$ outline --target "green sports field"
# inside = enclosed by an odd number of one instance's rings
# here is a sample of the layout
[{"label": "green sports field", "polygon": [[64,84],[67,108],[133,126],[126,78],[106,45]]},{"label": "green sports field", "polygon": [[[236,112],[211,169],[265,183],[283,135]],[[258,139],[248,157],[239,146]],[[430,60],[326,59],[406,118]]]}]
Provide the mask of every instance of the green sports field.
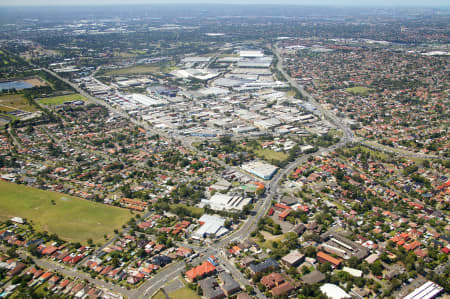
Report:
[{"label": "green sports field", "polygon": [[6,220],[16,216],[24,218],[32,222],[36,230],[47,231],[50,233],[55,233],[64,240],[85,243],[90,238],[95,242],[104,241],[104,233],[111,237],[114,233],[114,229],[119,229],[132,217],[131,213],[127,210],[69,196],[55,192],[46,191],[22,185],[0,181],[0,220]]},{"label": "green sports field", "polygon": [[353,87],[345,89],[348,92],[354,95],[360,95],[365,96],[369,94],[372,90],[368,88],[359,86],[357,87]]},{"label": "green sports field", "polygon": [[84,101],[86,100],[84,97],[79,94],[69,94],[71,95],[66,95],[62,96],[52,97],[41,99],[38,101],[40,104],[49,105],[60,105],[68,101],[79,101],[79,100]]},{"label": "green sports field", "polygon": [[30,104],[22,94],[7,94],[0,96],[0,111],[4,112],[8,112],[18,110],[26,111],[31,112],[38,110],[36,106]]},{"label": "green sports field", "polygon": [[138,74],[148,74],[159,73],[161,70],[159,65],[153,64],[149,64],[151,65],[139,65],[128,67],[112,70],[105,73],[106,76],[120,76]]}]

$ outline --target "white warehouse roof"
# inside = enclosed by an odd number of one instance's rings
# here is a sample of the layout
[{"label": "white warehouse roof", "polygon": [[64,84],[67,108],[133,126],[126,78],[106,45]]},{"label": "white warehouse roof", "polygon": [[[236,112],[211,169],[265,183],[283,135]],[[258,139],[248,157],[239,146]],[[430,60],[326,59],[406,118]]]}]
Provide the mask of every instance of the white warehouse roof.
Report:
[{"label": "white warehouse roof", "polygon": [[327,283],[320,287],[320,291],[323,293],[328,297],[334,299],[338,299],[351,298],[351,296],[338,286],[333,284]]},{"label": "white warehouse roof", "polygon": [[244,206],[250,203],[251,199],[249,198],[244,198],[240,196],[232,196],[220,193],[216,193],[208,200],[202,200],[202,204],[208,205],[214,210],[242,210]]},{"label": "white warehouse roof", "polygon": [[261,178],[266,180],[271,179],[278,169],[278,167],[273,165],[257,161],[253,161],[242,165],[241,167],[242,169],[251,173]]},{"label": "white warehouse roof", "polygon": [[355,277],[362,277],[363,273],[361,270],[356,269],[347,267],[343,267],[343,271],[346,272]]},{"label": "white warehouse roof", "polygon": [[240,57],[263,57],[264,55],[265,54],[261,51],[257,50],[241,50],[239,53]]},{"label": "white warehouse roof", "polygon": [[429,281],[417,288],[412,292],[405,297],[403,298],[406,299],[429,299],[433,298],[443,291],[443,288],[437,284],[431,281]]},{"label": "white warehouse roof", "polygon": [[150,97],[147,96],[143,94],[132,94],[129,98],[130,98],[130,100],[134,101],[146,106],[161,106],[167,104],[167,103],[165,100],[157,99]]},{"label": "white warehouse roof", "polygon": [[194,233],[192,237],[198,239],[204,238],[209,236],[218,237],[219,237],[228,232],[228,230],[223,226],[225,222],[225,219],[219,216],[213,215],[204,214],[198,221],[200,222],[198,223],[203,223],[201,227],[195,232]]}]

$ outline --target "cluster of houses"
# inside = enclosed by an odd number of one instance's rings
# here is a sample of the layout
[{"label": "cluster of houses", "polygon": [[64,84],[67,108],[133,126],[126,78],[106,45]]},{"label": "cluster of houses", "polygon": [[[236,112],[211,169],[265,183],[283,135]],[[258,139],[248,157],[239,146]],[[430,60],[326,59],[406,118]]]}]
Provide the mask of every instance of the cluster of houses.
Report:
[{"label": "cluster of houses", "polygon": [[[109,278],[118,282],[125,281],[131,285],[136,285],[148,278],[158,270],[177,260],[187,258],[194,254],[192,249],[180,246],[162,244],[154,241],[155,237],[140,232],[138,236],[126,235],[120,236],[95,255],[91,255],[82,265],[85,270],[96,275]],[[157,220],[162,218],[154,214],[150,219],[142,221],[138,225],[146,229],[152,226],[159,231],[171,236],[179,235],[181,232],[185,233],[186,228],[190,225],[190,221],[184,221],[178,222],[175,226],[168,229],[159,225]]]},{"label": "cluster of houses", "polygon": [[[213,256],[209,256],[203,263],[185,272],[185,277],[188,282],[197,282],[202,291],[203,297],[209,299],[214,299],[227,298],[241,292],[241,287],[239,283],[235,281],[231,275],[219,267],[219,263],[217,258]],[[242,296],[248,295],[245,293],[238,294]]]},{"label": "cluster of houses", "polygon": [[[20,261],[19,259],[14,259],[4,256],[0,256],[0,270],[5,269],[7,277],[12,278],[23,277],[26,281],[28,287],[36,289],[43,285],[45,286],[45,291],[46,295],[68,296],[75,298],[92,298],[115,299],[120,299],[124,297],[107,290],[101,289],[91,284],[85,282],[85,281],[67,278],[60,274],[53,271],[47,271],[36,266],[28,264],[24,261]],[[0,297],[4,298],[17,293],[18,284],[14,284],[11,280],[5,284],[7,285],[0,285]]]},{"label": "cluster of houses", "polygon": [[14,217],[13,219],[20,219],[21,221],[15,223],[1,230],[0,231],[0,240],[9,246],[14,246],[19,249],[26,249],[30,251],[35,255],[44,257],[50,260],[70,266],[74,266],[76,265],[87,256],[92,253],[92,248],[85,246],[77,245],[61,241],[53,241],[47,236],[40,237],[29,232],[22,219],[18,217]]},{"label": "cluster of houses", "polygon": [[[17,149],[19,157],[13,164],[4,163],[6,167],[2,167],[0,173],[2,179],[14,182],[20,182],[28,185],[72,195],[91,200],[102,201],[109,204],[117,203],[124,207],[140,212],[147,209],[148,202],[132,197],[133,193],[145,191],[154,201],[170,194],[176,183],[187,181],[206,174],[212,174],[217,167],[215,163],[202,158],[197,161],[192,153],[170,140],[163,137],[151,139],[145,130],[136,127],[124,118],[111,114],[101,107],[93,105],[78,107],[64,105],[55,109],[63,118],[64,128],[55,124],[46,124],[34,127],[35,129],[17,128]],[[12,160],[12,144],[6,133],[1,132],[1,146],[5,150],[2,155],[7,160]],[[163,154],[169,149],[185,156],[182,161],[173,163],[170,156]],[[132,177],[135,172],[145,173],[149,176],[153,173],[154,180],[150,180],[145,177]],[[130,185],[131,194],[122,192],[123,185]],[[148,160],[151,160],[152,169],[146,166]],[[47,176],[39,176],[44,171]]]},{"label": "cluster of houses", "polygon": [[[367,48],[364,42],[341,40],[324,40],[292,39],[284,41],[285,61],[292,76],[307,86],[312,95],[325,106],[337,111],[347,118],[349,125],[355,125],[357,134],[369,140],[423,153],[442,154],[448,151],[448,135],[445,128],[448,127],[448,119],[441,114],[450,103],[444,87],[447,81],[445,66],[446,54],[427,56],[410,49],[406,50],[400,46],[388,49],[385,45],[381,44]],[[320,45],[327,50],[311,59],[310,52],[314,50],[313,45]],[[299,44],[303,47],[294,47]]]}]

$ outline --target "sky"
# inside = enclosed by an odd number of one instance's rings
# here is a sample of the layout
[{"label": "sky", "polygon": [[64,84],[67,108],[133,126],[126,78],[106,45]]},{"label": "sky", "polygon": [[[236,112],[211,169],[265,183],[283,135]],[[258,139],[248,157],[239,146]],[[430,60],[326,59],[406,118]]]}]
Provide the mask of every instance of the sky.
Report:
[{"label": "sky", "polygon": [[361,0],[357,1],[353,0],[127,0],[45,0],[0,0],[0,6],[56,6],[65,5],[119,5],[142,4],[181,4],[199,3],[212,4],[280,4],[303,5],[312,5],[349,6],[420,6],[435,7],[442,6],[449,7],[450,3],[449,0],[429,0],[425,1],[421,0]]}]

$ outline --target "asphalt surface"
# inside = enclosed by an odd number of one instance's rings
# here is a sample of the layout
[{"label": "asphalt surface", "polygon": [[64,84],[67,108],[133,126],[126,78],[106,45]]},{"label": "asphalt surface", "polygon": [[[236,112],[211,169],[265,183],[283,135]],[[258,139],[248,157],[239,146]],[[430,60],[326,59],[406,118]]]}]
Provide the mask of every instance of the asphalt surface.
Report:
[{"label": "asphalt surface", "polygon": [[326,109],[317,102],[309,93],[304,90],[303,86],[299,85],[297,81],[288,75],[283,68],[283,61],[278,48],[276,44],[272,49],[277,57],[278,61],[276,67],[283,75],[291,86],[300,92],[304,98],[308,100],[323,116],[342,131],[344,132],[344,142],[356,142],[374,150],[388,153],[400,156],[406,157],[426,159],[437,159],[450,160],[450,158],[445,157],[412,152],[406,150],[402,150],[368,143],[368,142],[355,137],[351,129],[345,122],[330,111]]},{"label": "asphalt surface", "polygon": [[[188,247],[203,254],[192,261],[194,263],[204,261],[208,255],[215,255],[219,260],[221,265],[243,286],[250,284],[250,281],[246,279],[242,273],[223,255],[223,250],[230,242],[246,240],[256,228],[259,220],[265,216],[277,194],[279,183],[300,164],[304,162],[310,157],[324,154],[335,150],[351,142],[358,142],[350,128],[344,122],[331,112],[324,108],[292,78],[283,70],[283,62],[278,49],[275,45],[273,49],[278,59],[277,68],[284,76],[290,84],[302,94],[321,114],[327,120],[343,132],[343,137],[339,143],[327,148],[321,148],[317,152],[299,157],[284,168],[280,169],[266,185],[266,193],[256,205],[256,211],[255,215],[251,215],[238,229],[216,242],[206,247],[201,247],[189,244],[183,243],[182,246]],[[57,265],[53,263],[37,260],[41,265],[46,268],[57,270],[68,275],[87,280],[121,294],[130,298],[149,298],[168,282],[179,276],[185,269],[185,262],[178,262],[168,266],[148,280],[138,288],[134,290],[128,290],[113,284],[102,281],[103,280],[93,279],[88,275],[75,269],[71,270]],[[76,91],[93,102],[106,107],[116,114],[121,116],[142,127],[148,131],[174,140],[175,136],[156,131],[146,123],[132,118],[125,112],[111,106],[104,102],[93,97],[73,83],[62,77],[50,70],[44,69],[47,72],[73,87]],[[185,146],[206,157],[204,153],[198,152],[186,139],[180,138],[179,141]],[[258,298],[267,298],[256,287],[255,290]],[[117,237],[113,238],[97,251],[97,253],[105,247],[115,241]],[[373,145],[368,146],[378,150],[386,151],[386,148],[380,149]],[[216,162],[228,169],[232,169],[220,161]],[[415,154],[418,157],[423,157],[427,155]],[[393,153],[408,156],[405,154],[395,152]]]},{"label": "asphalt surface", "polygon": [[[134,298],[135,290],[128,290],[121,286],[99,279],[93,278],[88,274],[84,272],[79,271],[74,268],[65,267],[59,263],[44,259],[39,259],[32,257],[33,260],[36,265],[44,269],[53,271],[61,274],[68,277],[76,278],[80,280],[85,280],[97,286],[114,292],[120,294],[129,298]],[[26,258],[26,254],[21,254],[21,256],[24,260]]]},{"label": "asphalt surface", "polygon": [[[242,286],[249,285],[250,281],[246,279],[242,273],[233,265],[229,261],[222,253],[223,248],[231,242],[246,240],[256,228],[259,220],[265,216],[271,205],[272,200],[274,199],[277,193],[278,185],[285,175],[287,175],[294,170],[297,165],[304,162],[311,156],[320,155],[333,150],[347,143],[353,134],[348,134],[343,129],[345,138],[339,143],[329,148],[321,149],[315,153],[301,156],[284,168],[279,170],[270,181],[266,185],[266,193],[262,199],[256,205],[257,210],[255,215],[251,215],[237,230],[226,236],[219,241],[206,248],[201,247],[189,246],[193,249],[203,252],[203,256],[196,258],[204,260],[207,256],[212,255],[217,256],[221,264],[238,282]],[[185,268],[184,262],[180,262],[169,266],[148,280],[140,287],[132,291],[118,292],[131,298],[149,298],[154,294],[166,283],[181,275]],[[129,117],[126,113],[111,106],[100,100],[93,97],[73,83],[53,72],[47,69],[43,69],[73,87],[79,93],[93,102],[106,107],[111,111],[127,119],[149,131],[162,136],[166,134],[152,130],[148,124]],[[97,253],[117,239],[117,237],[114,237],[98,250]],[[255,288],[257,298],[266,298],[265,295]],[[321,107],[315,101],[311,103],[321,110]],[[228,169],[232,169],[227,165],[222,165]],[[191,144],[186,145],[193,150]],[[324,115],[328,112],[322,109]],[[166,137],[174,138],[174,136],[165,136]],[[182,245],[189,247],[186,243]],[[281,67],[280,63],[277,67]]]}]

